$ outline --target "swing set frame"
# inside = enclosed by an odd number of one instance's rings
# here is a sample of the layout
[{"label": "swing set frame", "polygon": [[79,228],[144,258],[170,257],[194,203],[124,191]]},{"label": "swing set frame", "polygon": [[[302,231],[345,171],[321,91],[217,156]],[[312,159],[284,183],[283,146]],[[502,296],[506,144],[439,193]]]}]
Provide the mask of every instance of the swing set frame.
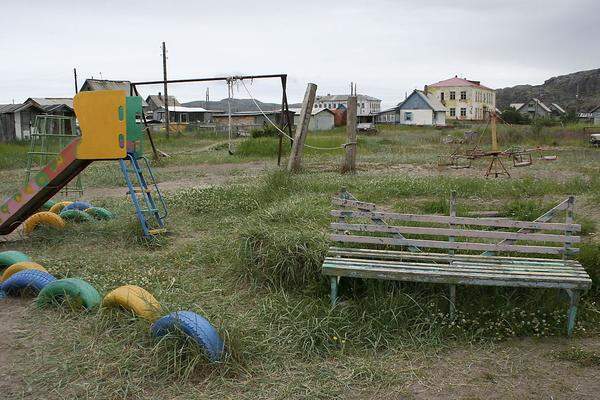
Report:
[{"label": "swing set frame", "polygon": [[[250,75],[206,78],[175,79],[150,81],[131,82],[130,87],[130,95],[140,95],[136,87],[141,86],[154,85],[163,84],[161,85],[174,84],[195,83],[206,82],[225,81],[230,87],[230,82],[237,80],[272,79],[277,78],[281,79],[282,91],[282,101],[281,110],[282,114],[281,123],[281,131],[287,130],[290,137],[292,136],[292,129],[293,121],[290,120],[289,113],[289,106],[287,96],[287,74],[267,74],[263,75]],[[155,158],[158,158],[158,151],[155,146],[144,114],[142,114],[142,118]],[[280,166],[282,155],[282,149],[283,135],[279,132],[278,155],[277,165]],[[168,108],[168,104],[164,105]]]}]

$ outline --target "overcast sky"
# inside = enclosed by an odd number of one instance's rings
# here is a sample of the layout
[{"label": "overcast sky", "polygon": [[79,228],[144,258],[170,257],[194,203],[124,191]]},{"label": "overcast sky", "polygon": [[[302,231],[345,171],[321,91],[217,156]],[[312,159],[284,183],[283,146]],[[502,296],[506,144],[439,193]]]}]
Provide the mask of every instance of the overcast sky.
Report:
[{"label": "overcast sky", "polygon": [[[29,97],[60,97],[74,95],[72,69],[77,68],[81,83],[89,77],[138,81],[162,79],[161,42],[167,42],[169,77],[173,79],[245,74],[288,73],[290,102],[301,101],[307,81],[317,83],[319,94],[349,93],[349,81],[358,82],[358,92],[383,99],[385,107],[401,101],[407,91],[457,75],[480,81],[485,85],[497,88],[529,83],[538,84],[553,76],[600,67],[598,52],[600,0],[541,1],[503,0],[499,1],[433,0],[349,0],[333,2],[307,0],[279,1],[126,0],[108,1],[32,0],[0,1],[0,103],[20,102]],[[249,90],[262,101],[280,101],[279,82],[255,81]],[[207,85],[171,85],[168,90],[183,101],[204,99]],[[211,85],[211,100],[226,97],[225,84]],[[147,87],[143,96],[163,90],[158,87]],[[234,96],[247,98],[245,91],[239,87]]]}]

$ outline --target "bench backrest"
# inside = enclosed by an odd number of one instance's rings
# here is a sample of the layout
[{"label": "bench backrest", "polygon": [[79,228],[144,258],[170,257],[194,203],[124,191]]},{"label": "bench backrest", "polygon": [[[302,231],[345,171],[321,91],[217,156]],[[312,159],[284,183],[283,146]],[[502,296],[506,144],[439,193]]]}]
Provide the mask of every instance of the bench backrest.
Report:
[{"label": "bench backrest", "polygon": [[[581,226],[573,223],[573,212],[574,198],[570,197],[534,221],[522,221],[498,218],[457,217],[455,196],[454,192],[450,202],[450,215],[419,215],[377,211],[375,204],[362,202],[349,198],[347,192],[342,192],[343,197],[333,197],[333,204],[339,208],[331,211],[331,216],[338,218],[330,226],[333,232],[330,236],[331,241],[374,246],[378,245],[403,246],[412,251],[420,251],[424,248],[442,249],[453,255],[454,251],[482,252],[486,255],[493,255],[497,253],[545,254],[565,257],[578,251],[572,244],[580,242],[580,237],[573,233],[581,231]],[[561,211],[566,211],[565,223],[547,222],[556,214]]]}]

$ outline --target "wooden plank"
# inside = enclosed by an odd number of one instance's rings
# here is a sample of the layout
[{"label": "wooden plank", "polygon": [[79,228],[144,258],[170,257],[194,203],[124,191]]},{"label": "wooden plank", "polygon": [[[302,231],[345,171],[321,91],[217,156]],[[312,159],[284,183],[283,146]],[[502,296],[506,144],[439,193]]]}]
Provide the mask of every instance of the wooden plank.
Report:
[{"label": "wooden plank", "polygon": [[338,198],[337,196],[332,199],[332,204],[345,207],[353,207],[358,208],[362,210],[366,210],[371,211],[375,210],[376,206],[374,203],[369,203],[355,200]]},{"label": "wooden plank", "polygon": [[527,221],[518,221],[505,219],[491,218],[487,219],[466,217],[454,217],[438,215],[428,215],[406,214],[386,212],[352,211],[354,210],[331,210],[330,215],[334,217],[359,218],[373,218],[395,220],[409,222],[422,222],[446,224],[482,226],[512,228],[521,228],[541,230],[556,230],[576,232],[581,230],[581,226],[577,224],[553,223],[546,223]]},{"label": "wooden plank", "polygon": [[460,264],[456,263],[448,264],[439,264],[419,262],[405,262],[378,260],[373,260],[342,258],[331,258],[329,257],[325,259],[324,264],[349,265],[385,266],[390,268],[430,271],[434,272],[439,271],[497,274],[504,276],[538,276],[563,277],[589,279],[589,275],[584,271],[569,269],[545,269],[541,267],[525,268],[521,268],[506,265],[502,266],[495,266],[472,264]]},{"label": "wooden plank", "polygon": [[510,239],[514,241],[521,240],[566,243],[564,242],[579,243],[582,239],[578,236],[571,236],[552,234],[530,233],[524,233],[501,231],[491,231],[454,228],[402,226],[360,224],[341,223],[331,223],[330,228],[334,230],[343,231],[350,231],[367,232],[413,234],[439,236],[479,238],[500,239]]},{"label": "wooden plank", "polygon": [[451,242],[430,240],[412,239],[406,239],[383,237],[364,236],[352,235],[342,235],[332,234],[329,238],[333,241],[348,243],[377,244],[381,245],[412,246],[445,249],[464,250],[506,252],[512,252],[540,254],[551,254],[558,255],[564,252],[564,247],[535,246],[509,245],[501,245],[489,243],[481,243]]},{"label": "wooden plank", "polygon": [[412,252],[392,250],[385,250],[358,248],[345,248],[333,246],[329,248],[329,253],[335,256],[342,256],[346,255],[353,256],[358,255],[362,258],[395,259],[426,259],[450,261],[463,260],[485,263],[538,263],[545,265],[576,265],[581,267],[580,263],[574,260],[565,260],[554,258],[511,257],[505,256],[486,256],[470,254],[460,254],[450,255],[442,253],[429,253],[423,252],[416,254]]},{"label": "wooden plank", "polygon": [[[534,220],[533,222],[548,222],[554,217],[556,213],[564,210],[567,208],[568,198],[562,202]],[[522,228],[517,231],[517,233],[532,233],[536,230]],[[498,244],[512,244],[516,241],[512,239],[504,239]],[[486,252],[482,254],[488,256],[493,255],[493,252]]]},{"label": "wooden plank", "polygon": [[517,287],[543,287],[566,288],[575,288],[586,289],[591,287],[591,281],[583,281],[579,279],[566,278],[556,279],[520,278],[508,279],[500,275],[478,274],[461,274],[449,272],[439,272],[435,274],[426,274],[416,271],[399,271],[393,268],[379,267],[373,268],[357,266],[338,266],[330,264],[324,264],[322,270],[325,275],[329,275],[391,280],[443,283],[474,285],[487,285]]}]

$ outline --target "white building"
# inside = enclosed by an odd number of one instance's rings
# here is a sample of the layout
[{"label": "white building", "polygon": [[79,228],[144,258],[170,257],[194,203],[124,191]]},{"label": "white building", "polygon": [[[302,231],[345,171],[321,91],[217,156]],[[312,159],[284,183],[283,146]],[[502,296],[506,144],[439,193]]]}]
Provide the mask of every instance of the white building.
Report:
[{"label": "white building", "polygon": [[[374,116],[378,114],[381,110],[381,100],[370,96],[358,94],[357,97],[357,112],[358,122],[373,122]],[[331,95],[329,94],[325,96],[317,96],[313,107],[313,111],[318,111],[324,109],[334,110],[335,109],[348,109],[348,99],[351,95]]]},{"label": "white building", "polygon": [[391,109],[385,110],[378,115],[376,119],[378,123],[392,124],[413,125],[445,126],[446,122],[446,108],[434,95],[430,93],[426,95],[423,91],[414,90],[406,99],[396,107]]},{"label": "white building", "polygon": [[[334,112],[327,108],[323,108],[319,110],[313,109],[310,119],[308,129],[311,131],[320,131],[333,129],[335,125],[335,119]],[[296,127],[299,123],[301,109],[290,109],[290,111],[294,112],[294,124]]]}]

